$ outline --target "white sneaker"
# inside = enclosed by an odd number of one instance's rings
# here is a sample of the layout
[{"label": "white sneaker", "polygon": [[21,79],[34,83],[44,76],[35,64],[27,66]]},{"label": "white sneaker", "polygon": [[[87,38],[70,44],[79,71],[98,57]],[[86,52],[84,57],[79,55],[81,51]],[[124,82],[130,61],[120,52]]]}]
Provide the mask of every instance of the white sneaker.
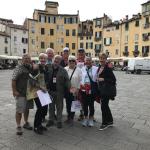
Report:
[{"label": "white sneaker", "polygon": [[82,126],[87,127],[88,125],[88,119],[84,119],[82,123]]},{"label": "white sneaker", "polygon": [[93,119],[89,119],[88,125],[89,127],[93,127],[94,126],[94,122]]}]

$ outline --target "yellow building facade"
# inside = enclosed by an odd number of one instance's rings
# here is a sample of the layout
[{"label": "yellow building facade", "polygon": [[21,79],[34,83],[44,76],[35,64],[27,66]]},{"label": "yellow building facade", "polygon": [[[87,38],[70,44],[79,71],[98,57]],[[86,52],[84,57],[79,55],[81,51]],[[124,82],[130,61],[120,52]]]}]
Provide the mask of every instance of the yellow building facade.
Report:
[{"label": "yellow building facade", "polygon": [[35,9],[33,15],[33,19],[29,19],[29,18],[26,19],[24,24],[29,30],[29,52],[32,56],[36,56],[41,52],[45,52],[45,50],[49,47],[53,48],[55,50],[55,54],[61,54],[64,47],[69,47],[70,49],[70,53],[76,56],[76,52],[78,48],[78,40],[77,36],[78,30],[79,14],[78,13],[74,15],[66,14],[58,14],[58,6],[59,6],[57,2],[46,1],[45,4],[45,10],[39,10]]}]

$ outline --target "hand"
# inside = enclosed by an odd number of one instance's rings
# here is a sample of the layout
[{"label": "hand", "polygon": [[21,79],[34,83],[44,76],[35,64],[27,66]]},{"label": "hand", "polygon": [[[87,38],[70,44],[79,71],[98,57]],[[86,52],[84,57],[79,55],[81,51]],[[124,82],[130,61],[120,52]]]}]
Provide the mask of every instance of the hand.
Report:
[{"label": "hand", "polygon": [[100,82],[105,80],[103,79],[105,78],[98,78],[98,82],[99,80]]},{"label": "hand", "polygon": [[20,95],[18,91],[13,91],[13,96],[16,97]]},{"label": "hand", "polygon": [[41,91],[42,89],[42,92],[46,93],[48,91],[44,88],[40,88]]},{"label": "hand", "polygon": [[37,64],[33,64],[33,70],[35,70],[39,69],[39,65]]},{"label": "hand", "polygon": [[72,87],[70,89],[70,93],[75,94],[76,92],[76,88]]}]

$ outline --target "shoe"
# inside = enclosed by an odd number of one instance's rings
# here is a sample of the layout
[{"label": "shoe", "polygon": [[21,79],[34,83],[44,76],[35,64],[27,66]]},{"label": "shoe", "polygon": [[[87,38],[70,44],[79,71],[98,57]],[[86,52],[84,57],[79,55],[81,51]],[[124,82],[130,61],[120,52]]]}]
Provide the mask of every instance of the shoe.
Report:
[{"label": "shoe", "polygon": [[88,125],[88,119],[84,119],[82,123],[83,128],[84,127],[87,127]]},{"label": "shoe", "polygon": [[78,120],[78,121],[82,121],[84,119],[84,115],[80,114]]},{"label": "shoe", "polygon": [[108,125],[101,125],[99,129],[99,130],[103,131],[101,130],[104,130],[108,128]]},{"label": "shoe", "polygon": [[57,128],[60,128],[58,129],[62,128],[62,122],[57,122]]},{"label": "shoe", "polygon": [[107,123],[108,128],[109,127],[112,127],[113,126],[113,122],[111,122]]},{"label": "shoe", "polygon": [[70,123],[70,119],[66,119],[64,122],[64,123],[69,124]]},{"label": "shoe", "polygon": [[40,129],[43,131],[47,131],[48,129],[46,127],[42,126],[40,126]]},{"label": "shoe", "polygon": [[33,129],[27,121],[23,126],[23,128],[24,128],[28,130],[32,130]]},{"label": "shoe", "polygon": [[50,120],[49,120],[46,125],[46,127],[49,127],[54,125],[54,121]]},{"label": "shoe", "polygon": [[16,133],[18,135],[22,135],[23,133],[22,129],[19,125],[16,129],[17,130]]},{"label": "shoe", "polygon": [[34,132],[41,135],[43,134],[43,130],[40,128],[34,128]]},{"label": "shoe", "polygon": [[89,127],[93,127],[94,126],[94,122],[93,119],[89,119],[88,124]]}]

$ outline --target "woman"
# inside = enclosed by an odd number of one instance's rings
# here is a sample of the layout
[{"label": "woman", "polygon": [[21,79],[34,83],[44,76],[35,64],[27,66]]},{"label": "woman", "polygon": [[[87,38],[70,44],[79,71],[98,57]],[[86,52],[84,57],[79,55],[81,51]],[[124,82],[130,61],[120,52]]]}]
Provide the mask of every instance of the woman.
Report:
[{"label": "woman", "polygon": [[[35,65],[33,66],[33,70],[30,72],[29,77],[28,83],[27,86],[27,100],[34,100],[35,104],[36,104],[37,108],[35,115],[34,122],[34,131],[38,134],[43,134],[43,131],[48,129],[46,127],[42,126],[42,118],[44,113],[45,105],[43,108],[42,106],[39,99],[37,95],[37,91],[39,90],[43,90],[41,91],[46,92],[46,88],[45,77],[44,78],[45,74],[45,69],[40,63],[39,65]],[[46,60],[46,55],[42,53],[39,56],[40,62],[44,61],[45,58]]]},{"label": "woman", "polygon": [[66,101],[67,115],[68,113],[67,120],[65,122],[70,124],[73,125],[73,121],[75,113],[76,112],[71,112],[71,109],[72,101],[76,100],[77,95],[78,97],[78,92],[80,87],[81,77],[82,77],[82,73],[80,69],[81,68],[76,67],[76,57],[74,56],[69,56],[68,61],[68,66],[66,67],[65,68],[69,76],[69,78],[71,82],[71,87],[69,92],[67,93],[66,94]]},{"label": "woman", "polygon": [[[102,85],[106,84],[111,85],[111,84],[115,85],[116,84],[116,80],[115,76],[112,71],[112,69],[108,66],[107,61],[107,55],[103,53],[99,55],[100,67],[99,65],[98,74],[98,78],[97,80],[99,84],[99,88],[101,88]],[[111,111],[109,107],[109,101],[111,98],[110,96],[106,95],[101,95],[101,103],[102,119],[102,123],[99,129],[99,130],[103,130],[113,125],[113,119]]]},{"label": "woman", "polygon": [[82,105],[84,113],[84,119],[82,123],[82,124],[85,128],[86,126],[93,127],[94,125],[94,99],[95,101],[94,94],[91,92],[93,91],[91,87],[92,83],[92,82],[96,82],[97,75],[97,71],[98,67],[94,66],[92,66],[92,58],[90,57],[86,57],[85,60],[85,66],[82,70],[82,76],[81,89],[82,93],[81,91],[82,99]]}]

